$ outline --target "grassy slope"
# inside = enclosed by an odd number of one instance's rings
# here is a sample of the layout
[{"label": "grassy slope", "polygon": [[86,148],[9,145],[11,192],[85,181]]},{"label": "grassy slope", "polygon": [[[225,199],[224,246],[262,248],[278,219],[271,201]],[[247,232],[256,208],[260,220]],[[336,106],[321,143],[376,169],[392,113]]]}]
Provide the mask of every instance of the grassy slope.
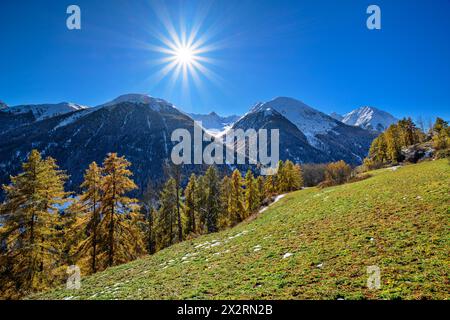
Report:
[{"label": "grassy slope", "polygon": [[[449,298],[449,259],[450,167],[447,161],[442,160],[404,167],[394,172],[386,169],[373,172],[374,177],[356,183],[320,190],[313,188],[289,194],[253,221],[244,223],[232,229],[179,244],[148,257],[82,279],[82,288],[78,291],[57,290],[34,298],[113,299],[289,299],[362,299],[390,299]],[[367,276],[366,267],[377,264],[381,269],[381,290],[366,289]],[[281,259],[286,252],[294,254],[287,259]],[[219,244],[208,247],[215,239]],[[254,251],[258,244],[262,249]]]}]

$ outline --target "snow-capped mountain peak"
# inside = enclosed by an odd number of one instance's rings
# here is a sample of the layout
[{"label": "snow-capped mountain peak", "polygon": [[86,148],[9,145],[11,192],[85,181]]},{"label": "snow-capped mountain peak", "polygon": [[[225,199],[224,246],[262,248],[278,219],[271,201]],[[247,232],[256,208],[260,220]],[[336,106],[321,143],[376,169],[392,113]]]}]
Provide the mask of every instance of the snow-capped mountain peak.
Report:
[{"label": "snow-capped mountain peak", "polygon": [[127,94],[121,95],[111,101],[101,105],[102,106],[108,106],[115,105],[121,103],[127,102],[132,103],[137,103],[148,104],[150,103],[155,99],[150,96],[146,94],[140,94],[130,93],[132,94]]},{"label": "snow-capped mountain peak", "polygon": [[385,130],[392,124],[398,121],[395,117],[390,114],[386,112],[373,107],[365,106],[352,111],[344,116],[342,122],[348,125],[351,125],[361,127],[365,129],[375,130],[381,132]]},{"label": "snow-capped mountain peak", "polygon": [[155,111],[168,110],[178,109],[172,104],[162,99],[156,98],[146,94],[138,94],[133,93],[129,94],[125,94],[118,97],[109,102],[108,102],[97,107],[107,107],[112,106],[123,103],[142,104],[149,105],[150,108]]},{"label": "snow-capped mountain peak", "polygon": [[337,120],[315,109],[296,99],[287,97],[278,97],[268,102],[256,104],[251,110],[252,112],[269,109],[272,109],[276,111],[286,118],[295,125],[296,125],[299,130],[305,134],[310,144],[316,145],[316,140],[315,135],[327,132],[337,126]]}]

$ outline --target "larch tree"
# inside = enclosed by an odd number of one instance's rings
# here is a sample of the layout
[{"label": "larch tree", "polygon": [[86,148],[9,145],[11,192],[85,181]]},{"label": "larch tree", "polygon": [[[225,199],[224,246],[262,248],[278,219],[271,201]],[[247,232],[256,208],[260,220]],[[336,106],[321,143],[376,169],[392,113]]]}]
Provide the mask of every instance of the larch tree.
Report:
[{"label": "larch tree", "polygon": [[245,218],[245,211],[244,206],[243,191],[242,187],[243,183],[241,174],[239,170],[235,169],[232,174],[231,179],[231,189],[229,205],[228,209],[231,225],[235,225],[241,221]]},{"label": "larch tree", "polygon": [[217,170],[214,166],[210,166],[206,172],[205,177],[204,175],[206,189],[204,190],[206,197],[205,207],[206,227],[208,233],[217,232],[218,228],[217,222],[220,210],[220,200],[219,196],[220,188],[220,181],[218,175]]},{"label": "larch tree", "polygon": [[265,197],[269,198],[275,195],[276,193],[276,178],[274,175],[270,175],[266,177],[264,184],[264,191]]},{"label": "larch tree", "polygon": [[58,227],[59,219],[59,212],[58,207],[66,202],[68,193],[64,191],[64,184],[67,178],[63,171],[59,170],[54,159],[50,158],[42,159],[41,154],[36,150],[32,150],[27,160],[22,166],[23,172],[11,178],[11,184],[2,186],[7,198],[0,208],[0,213],[3,219],[3,225],[0,230],[0,243],[4,244],[0,256],[1,288],[2,296],[12,298],[21,296],[27,293],[47,288],[52,282],[57,271],[62,246],[61,242],[62,236]]},{"label": "larch tree", "polygon": [[145,221],[144,228],[145,240],[148,254],[155,254],[156,250],[155,219],[159,203],[159,196],[156,188],[153,184],[149,182],[143,194],[142,199],[142,203],[141,212],[143,216]]},{"label": "larch tree", "polygon": [[184,205],[185,209],[185,214],[187,218],[186,228],[185,229],[187,235],[197,232],[197,223],[196,223],[198,212],[198,202],[196,188],[197,190],[197,179],[194,173],[192,173],[189,179],[189,181],[184,191],[184,195],[185,201]]},{"label": "larch tree", "polygon": [[226,228],[230,226],[231,226],[230,212],[229,210],[231,198],[231,187],[232,189],[231,181],[230,177],[226,176],[225,175],[221,182],[220,197],[221,207],[219,221],[218,220],[219,228],[222,229]]},{"label": "larch tree", "polygon": [[160,199],[160,208],[158,214],[157,222],[158,240],[158,248],[161,249],[171,245],[175,243],[176,236],[177,232],[177,207],[176,184],[175,180],[171,177],[165,184],[161,192]]},{"label": "larch tree", "polygon": [[[101,220],[102,200],[102,171],[96,162],[92,162],[86,170],[83,183],[81,185],[82,192],[78,199],[69,209],[70,212],[76,214],[77,220],[71,229],[72,233],[77,234],[81,229],[82,235],[77,236],[82,238],[75,249],[76,256],[88,256],[90,260],[89,267],[91,273],[95,273],[99,268],[98,258],[99,254],[105,258],[105,252],[99,252],[102,240],[99,233],[99,225]],[[105,261],[102,261],[102,270],[105,265]]]},{"label": "larch tree", "polygon": [[257,188],[255,179],[251,170],[248,170],[245,177],[245,202],[244,200],[245,206],[245,211],[246,217],[247,217],[256,210],[259,206],[259,204]]},{"label": "larch tree", "polygon": [[142,252],[142,238],[139,230],[136,225],[136,218],[139,207],[136,199],[129,198],[125,194],[137,188],[131,177],[132,173],[128,168],[132,165],[124,157],[120,157],[115,153],[110,153],[104,161],[102,171],[103,176],[102,183],[102,213],[103,217],[101,227],[107,234],[107,244],[108,256],[107,260],[108,266],[118,264],[132,260]]},{"label": "larch tree", "polygon": [[265,188],[264,190],[265,181],[264,177],[260,175],[260,176],[257,177],[256,182],[257,191],[258,197],[258,206],[260,206],[263,202],[265,199]]}]

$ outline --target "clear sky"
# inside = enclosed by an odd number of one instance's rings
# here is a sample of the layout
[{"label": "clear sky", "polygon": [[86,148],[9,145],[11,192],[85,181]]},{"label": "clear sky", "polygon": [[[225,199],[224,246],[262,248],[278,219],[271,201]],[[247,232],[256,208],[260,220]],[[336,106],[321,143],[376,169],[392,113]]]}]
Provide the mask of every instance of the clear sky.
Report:
[{"label": "clear sky", "polygon": [[[2,0],[0,6],[0,99],[10,105],[67,101],[94,106],[126,93],[145,93],[168,100],[187,112],[205,113],[213,110],[224,115],[245,113],[255,102],[268,100],[278,96],[292,96],[326,113],[335,112],[344,113],[363,105],[371,105],[390,112],[398,117],[406,116],[429,118],[438,115],[450,120],[450,0],[421,1],[417,0],[374,1],[356,0],[337,1],[331,0],[286,1],[281,0],[151,1],[77,0],[65,1],[43,0],[38,1]],[[177,34],[199,27],[196,39],[202,39],[202,72],[197,72],[197,81],[188,70],[186,80],[172,71],[161,79],[162,60],[171,56],[154,48],[164,46],[161,35],[170,38],[170,25]],[[366,28],[366,9],[372,3],[381,7],[382,30],[372,32]],[[66,9],[71,3],[81,7],[81,30],[68,30],[66,26]]]}]

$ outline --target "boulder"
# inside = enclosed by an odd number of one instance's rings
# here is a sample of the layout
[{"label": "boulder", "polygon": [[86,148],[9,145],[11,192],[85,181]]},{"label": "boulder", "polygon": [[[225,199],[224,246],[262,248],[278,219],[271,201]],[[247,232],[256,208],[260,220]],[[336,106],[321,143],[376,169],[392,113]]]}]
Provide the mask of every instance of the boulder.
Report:
[{"label": "boulder", "polygon": [[416,163],[422,160],[432,158],[434,154],[435,151],[433,147],[430,142],[425,142],[427,143],[421,143],[402,148],[401,153],[404,158],[404,161],[412,163]]}]

